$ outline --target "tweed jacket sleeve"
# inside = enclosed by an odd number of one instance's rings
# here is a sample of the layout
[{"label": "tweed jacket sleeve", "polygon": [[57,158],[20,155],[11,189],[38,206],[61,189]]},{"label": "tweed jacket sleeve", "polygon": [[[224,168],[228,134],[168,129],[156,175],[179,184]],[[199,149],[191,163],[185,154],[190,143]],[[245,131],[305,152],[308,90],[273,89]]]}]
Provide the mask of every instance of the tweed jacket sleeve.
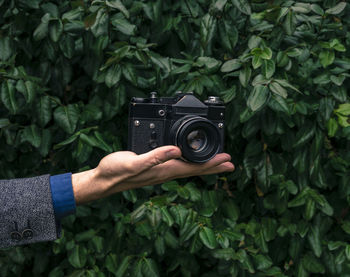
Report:
[{"label": "tweed jacket sleeve", "polygon": [[59,231],[59,225],[56,221],[53,206],[50,186],[49,175],[45,175],[37,177],[8,180],[0,180],[0,248],[26,244],[37,242],[55,240],[60,236]]}]

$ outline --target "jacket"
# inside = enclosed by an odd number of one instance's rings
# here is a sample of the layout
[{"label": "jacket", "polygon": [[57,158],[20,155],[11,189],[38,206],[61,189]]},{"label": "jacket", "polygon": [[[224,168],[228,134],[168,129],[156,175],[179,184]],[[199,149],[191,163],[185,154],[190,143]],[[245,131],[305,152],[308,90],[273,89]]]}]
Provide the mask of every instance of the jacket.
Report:
[{"label": "jacket", "polygon": [[8,180],[0,180],[0,248],[37,242],[55,240],[60,236],[60,227],[55,218],[55,214],[54,210],[50,184],[50,175],[44,175],[37,177]]}]

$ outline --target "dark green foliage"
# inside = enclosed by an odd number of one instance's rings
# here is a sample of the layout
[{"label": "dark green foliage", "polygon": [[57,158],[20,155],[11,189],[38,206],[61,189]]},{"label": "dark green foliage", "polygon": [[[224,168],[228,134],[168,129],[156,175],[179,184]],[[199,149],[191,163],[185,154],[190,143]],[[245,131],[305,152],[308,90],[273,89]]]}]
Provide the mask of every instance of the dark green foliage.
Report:
[{"label": "dark green foliage", "polygon": [[78,207],[76,215],[63,219],[63,237],[54,242],[3,250],[0,254],[0,276],[7,276],[308,276],[312,275],[345,276],[350,275],[350,215],[350,150],[350,107],[347,90],[349,86],[350,8],[346,3],[335,0],[292,1],[224,0],[134,1],[130,0],[84,1],[0,0],[0,178],[9,178],[85,170],[96,166],[99,160],[108,153],[126,148],[127,134],[127,103],[132,96],[143,96],[154,90],[163,95],[172,95],[176,90],[191,91],[204,100],[208,95],[220,95],[227,103],[226,151],[232,155],[237,171],[224,177],[215,176],[174,181],[158,186],[125,192],[89,205]]}]

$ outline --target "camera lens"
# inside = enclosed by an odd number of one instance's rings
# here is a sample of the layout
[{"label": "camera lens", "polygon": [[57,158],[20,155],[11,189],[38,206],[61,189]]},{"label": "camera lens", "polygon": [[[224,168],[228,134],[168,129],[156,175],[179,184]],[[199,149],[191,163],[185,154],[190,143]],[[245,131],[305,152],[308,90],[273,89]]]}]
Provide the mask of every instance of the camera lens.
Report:
[{"label": "camera lens", "polygon": [[182,158],[188,161],[198,163],[204,163],[212,158],[221,151],[221,137],[218,128],[209,120],[200,116],[186,115],[175,122],[170,131],[170,142],[180,148],[182,152]]},{"label": "camera lens", "polygon": [[195,151],[201,151],[206,146],[207,142],[207,137],[204,131],[199,129],[200,130],[195,130],[189,133],[187,137],[187,142],[190,148],[191,148]]}]

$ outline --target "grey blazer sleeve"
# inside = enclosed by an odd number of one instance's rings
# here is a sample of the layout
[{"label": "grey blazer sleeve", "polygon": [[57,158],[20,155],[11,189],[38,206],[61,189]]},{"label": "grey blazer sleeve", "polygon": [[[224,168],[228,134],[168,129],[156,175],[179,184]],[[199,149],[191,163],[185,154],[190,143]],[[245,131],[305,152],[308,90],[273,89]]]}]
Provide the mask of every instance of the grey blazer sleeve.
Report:
[{"label": "grey blazer sleeve", "polygon": [[49,179],[49,174],[37,177],[8,180],[0,180],[0,248],[26,244],[37,242],[54,240],[59,237],[59,227],[55,219]]}]

